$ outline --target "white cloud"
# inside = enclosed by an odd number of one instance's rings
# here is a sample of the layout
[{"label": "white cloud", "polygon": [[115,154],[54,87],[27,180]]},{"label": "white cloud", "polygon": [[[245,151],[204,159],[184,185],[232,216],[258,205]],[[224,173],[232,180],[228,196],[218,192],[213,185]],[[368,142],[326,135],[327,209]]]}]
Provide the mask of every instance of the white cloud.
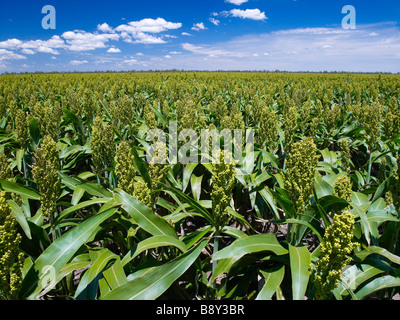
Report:
[{"label": "white cloud", "polygon": [[[19,46],[22,48],[25,48],[30,49],[37,50],[40,52],[50,52],[51,50],[44,49],[44,48],[53,49],[57,49],[64,48],[65,46],[65,42],[57,35],[56,35],[47,40],[33,40],[25,42]],[[37,49],[39,48],[43,49],[41,50]]]},{"label": "white cloud", "polygon": [[146,33],[140,32],[139,32],[133,37],[129,36],[129,35],[124,37],[123,41],[127,42],[128,43],[132,43],[151,44],[162,44],[167,42],[160,37],[157,37]]},{"label": "white cloud", "polygon": [[244,3],[248,2],[248,0],[225,0],[225,2],[237,5],[240,5]]},{"label": "white cloud", "polygon": [[205,23],[202,22],[194,24],[192,28],[190,29],[197,31],[203,30],[207,29],[204,24]]},{"label": "white cloud", "polygon": [[168,53],[175,55],[179,55],[183,53],[180,51],[172,51]]},{"label": "white cloud", "polygon": [[[106,44],[111,41],[116,41],[121,38],[126,42],[130,43],[153,44],[162,44],[167,42],[162,37],[153,35],[169,30],[180,29],[183,24],[177,23],[169,22],[162,18],[155,19],[143,19],[139,21],[134,21],[121,25],[114,29],[106,23],[97,25],[97,31],[93,32],[87,32],[82,30],[66,31],[60,36],[56,35],[47,40],[33,40],[23,41],[16,38],[0,41],[0,49],[13,50],[21,50],[22,54],[33,55],[36,53],[46,53],[54,55],[60,54],[59,49],[63,49],[77,52],[92,51],[101,48],[108,48],[107,53],[119,53],[121,51],[113,46],[111,48]],[[3,51],[2,60],[9,59],[12,55]],[[176,36],[166,34],[164,38],[177,38]],[[14,57],[18,57],[18,53],[14,53]],[[19,55],[19,57],[26,57]]]},{"label": "white cloud", "polygon": [[144,56],[144,54],[140,52],[139,52],[135,55],[140,56]]},{"label": "white cloud", "polygon": [[265,14],[265,12],[262,12],[258,9],[248,9],[244,10],[238,9],[233,9],[229,11],[230,15],[234,17],[238,17],[243,19],[262,20],[266,20],[267,18]]},{"label": "white cloud", "polygon": [[110,33],[114,32],[113,28],[108,25],[107,23],[103,23],[103,24],[97,26],[97,30],[101,31],[105,33]]},{"label": "white cloud", "polygon": [[22,49],[21,52],[25,54],[32,55],[36,54],[36,52],[30,49]]},{"label": "white cloud", "polygon": [[215,25],[218,26],[220,22],[219,20],[212,18],[210,18],[209,21]]},{"label": "white cloud", "polygon": [[69,64],[76,66],[88,63],[88,61],[86,60],[73,60],[69,62],[71,63]]},{"label": "white cloud", "polygon": [[135,59],[127,59],[122,62],[124,63],[130,65],[136,64],[137,62],[137,60]]},{"label": "white cloud", "polygon": [[173,58],[169,55],[165,55],[165,58],[169,59]]},{"label": "white cloud", "polygon": [[181,35],[186,36],[193,36],[191,34],[186,32],[182,32]]},{"label": "white cloud", "polygon": [[48,40],[36,40],[22,41],[18,39],[11,39],[4,41],[0,42],[0,48],[16,50],[21,50],[22,53],[32,55],[37,52],[44,53],[59,54],[59,52],[54,49],[65,48],[65,42],[60,37],[55,35]]},{"label": "white cloud", "polygon": [[[127,24],[121,25],[114,29],[122,34],[121,36],[125,42],[131,43],[154,44],[162,44],[167,42],[160,37],[157,37],[151,34],[156,34],[164,32],[170,30],[178,29],[182,27],[182,23],[177,23],[169,22],[162,18],[153,19],[147,18],[139,21],[132,21]],[[171,38],[176,38],[172,35],[167,35],[164,37]]]},{"label": "white cloud", "polygon": [[162,18],[153,19],[148,18],[138,21],[134,21],[119,26],[114,30],[120,31],[120,32],[124,31],[130,34],[134,35],[141,32],[154,33],[160,33],[169,30],[178,29],[182,27],[182,23],[177,23],[169,22]]},{"label": "white cloud", "polygon": [[5,41],[0,42],[0,48],[9,49],[15,49],[19,47],[19,46],[23,44],[24,43],[20,40],[13,38],[15,39],[9,39]]},{"label": "white cloud", "polygon": [[67,31],[62,34],[62,38],[66,39],[67,48],[72,51],[89,51],[94,50],[98,48],[106,48],[105,44],[110,40],[118,40],[120,36],[116,34],[109,34],[105,33],[101,34],[95,33],[91,33],[83,31],[75,30],[77,31]]},{"label": "white cloud", "polygon": [[44,46],[40,46],[36,48],[37,52],[43,53],[47,53],[55,55],[58,55],[59,53],[58,51],[50,47]]},{"label": "white cloud", "polygon": [[[400,30],[396,24],[376,25],[364,25],[358,24],[356,30],[344,30],[340,27],[318,28],[304,28],[276,31],[257,35],[253,34],[239,37],[210,45],[206,44],[193,44],[187,43],[182,45],[183,49],[192,53],[192,55],[181,55],[181,65],[187,65],[187,69],[212,70],[230,70],[234,68],[240,70],[270,70],[305,71],[324,71],[375,72],[400,72]],[[379,37],[369,35],[372,33],[378,33]],[[193,59],[193,53],[199,58]],[[255,52],[259,56],[253,56]]]},{"label": "white cloud", "polygon": [[241,56],[241,54],[235,53],[230,52],[223,49],[209,47],[200,46],[196,46],[192,44],[188,43],[181,44],[183,49],[196,54],[212,56],[214,57],[219,56]]},{"label": "white cloud", "polygon": [[7,60],[21,60],[26,59],[26,57],[15,53],[11,51],[4,49],[0,49],[0,61]]},{"label": "white cloud", "polygon": [[113,48],[108,49],[107,52],[110,53],[119,53],[122,51],[120,49],[112,47]]},{"label": "white cloud", "polygon": [[348,34],[350,33],[346,30],[339,28],[325,28],[322,27],[318,28],[301,28],[285,30],[276,31],[275,34],[284,35],[333,35]]}]

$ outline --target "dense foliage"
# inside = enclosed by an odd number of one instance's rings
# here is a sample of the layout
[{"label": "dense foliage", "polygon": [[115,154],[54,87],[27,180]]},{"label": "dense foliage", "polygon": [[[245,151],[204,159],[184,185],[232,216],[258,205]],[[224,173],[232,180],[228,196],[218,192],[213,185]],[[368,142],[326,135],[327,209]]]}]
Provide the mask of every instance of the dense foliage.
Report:
[{"label": "dense foliage", "polygon": [[[285,299],[393,299],[400,291],[400,105],[400,77],[393,75],[366,75],[231,73],[106,73],[102,74],[36,75],[0,75],[0,299]],[[198,133],[207,128],[221,132],[226,129],[255,130],[254,150],[243,148],[242,162],[173,162],[162,151],[163,142],[147,140],[148,129],[159,129],[169,139],[176,138],[183,129]],[[241,139],[234,137],[234,148],[247,145],[245,134]],[[231,157],[228,152],[218,152],[214,155],[221,160]],[[157,161],[147,161],[146,156],[151,149]],[[202,150],[194,150],[196,160],[203,156]],[[184,135],[177,147],[189,143]]]}]

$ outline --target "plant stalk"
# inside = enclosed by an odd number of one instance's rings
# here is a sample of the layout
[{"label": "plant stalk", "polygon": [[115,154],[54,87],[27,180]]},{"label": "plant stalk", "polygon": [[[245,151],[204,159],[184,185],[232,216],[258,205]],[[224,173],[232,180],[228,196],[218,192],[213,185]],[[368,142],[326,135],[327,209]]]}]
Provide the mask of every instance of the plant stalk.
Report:
[{"label": "plant stalk", "polygon": [[369,151],[370,155],[369,156],[368,166],[368,170],[366,182],[367,186],[370,182],[371,175],[372,163],[372,153],[373,152]]},{"label": "plant stalk", "polygon": [[[219,240],[220,232],[218,231],[216,231],[214,235],[214,241],[213,252],[213,256],[218,252],[219,248]],[[212,267],[212,272],[213,274],[217,265],[217,261],[215,260],[213,260]]]}]

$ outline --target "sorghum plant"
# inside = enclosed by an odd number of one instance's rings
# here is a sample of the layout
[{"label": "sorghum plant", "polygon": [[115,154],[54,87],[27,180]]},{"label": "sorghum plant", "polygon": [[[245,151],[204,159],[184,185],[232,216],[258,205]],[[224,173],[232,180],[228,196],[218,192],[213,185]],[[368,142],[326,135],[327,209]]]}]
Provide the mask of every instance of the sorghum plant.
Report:
[{"label": "sorghum plant", "polygon": [[235,184],[236,178],[235,164],[232,159],[231,155],[225,151],[220,151],[219,158],[219,163],[214,164],[212,175],[212,190],[211,194],[212,208],[212,213],[214,218],[215,224],[216,229],[219,230],[224,227],[225,223],[227,222],[228,216],[226,209],[229,205],[232,198],[232,191]]},{"label": "sorghum plant", "polygon": [[21,148],[26,149],[29,145],[30,140],[29,135],[28,126],[28,122],[26,113],[23,110],[19,109],[16,111],[15,122],[15,130],[17,137],[17,139],[16,137],[18,143]]},{"label": "sorghum plant", "polygon": [[131,195],[135,194],[134,193],[134,186],[136,171],[134,164],[134,157],[131,153],[131,148],[128,142],[122,141],[118,147],[117,150],[116,162],[115,173],[118,179],[118,187],[122,189]]},{"label": "sorghum plant", "polygon": [[332,290],[337,287],[343,268],[352,260],[347,256],[357,247],[357,243],[353,241],[353,232],[355,221],[353,215],[348,211],[344,211],[343,213],[334,215],[332,224],[326,228],[324,238],[320,245],[320,254],[313,270],[311,278],[315,288],[315,299],[320,300],[326,299]]},{"label": "sorghum plant", "polygon": [[307,204],[311,197],[314,184],[314,178],[319,157],[317,154],[317,148],[314,142],[311,138],[306,138],[305,140],[294,143],[287,162],[285,181],[285,188],[289,193],[296,209],[299,213],[303,212]]},{"label": "sorghum plant", "polygon": [[274,112],[270,110],[268,106],[264,105],[262,109],[261,114],[259,120],[259,124],[258,137],[260,146],[266,146],[267,150],[271,151],[275,148],[275,144],[277,140],[278,130],[278,115]]},{"label": "sorghum plant", "polygon": [[342,167],[344,171],[348,171],[350,168],[350,150],[349,143],[347,139],[344,139],[340,144],[340,150]]},{"label": "sorghum plant", "polygon": [[350,201],[350,196],[352,192],[352,187],[350,178],[346,175],[343,175],[337,179],[333,192],[333,196],[334,195],[338,197],[347,201]]},{"label": "sorghum plant", "polygon": [[56,208],[56,202],[60,193],[60,188],[61,182],[58,173],[60,168],[59,159],[59,151],[54,140],[50,136],[46,136],[43,140],[39,148],[35,150],[34,163],[32,169],[32,176],[35,181],[41,196],[40,197],[42,212],[45,218],[52,218]]},{"label": "sorghum plant", "polygon": [[21,285],[22,277],[22,270],[24,254],[18,250],[22,238],[17,229],[17,223],[12,214],[10,206],[6,203],[6,192],[0,192],[0,300],[14,300],[18,299],[18,296]]},{"label": "sorghum plant", "polygon": [[12,172],[10,164],[8,162],[6,155],[3,153],[1,153],[0,156],[0,180],[4,180],[8,179],[12,177]]},{"label": "sorghum plant", "polygon": [[111,126],[106,126],[103,122],[100,116],[96,116],[95,120],[93,124],[91,139],[92,157],[93,164],[96,169],[98,174],[102,169],[110,166],[114,159],[115,155],[114,134]]}]

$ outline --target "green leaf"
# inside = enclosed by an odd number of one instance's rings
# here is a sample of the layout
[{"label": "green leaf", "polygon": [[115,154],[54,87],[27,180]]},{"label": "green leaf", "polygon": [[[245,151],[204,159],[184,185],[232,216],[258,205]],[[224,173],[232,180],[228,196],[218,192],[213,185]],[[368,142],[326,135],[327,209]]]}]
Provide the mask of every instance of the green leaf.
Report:
[{"label": "green leaf", "polygon": [[231,207],[227,207],[226,210],[227,213],[233,217],[239,222],[244,225],[246,225],[250,228],[254,230],[254,229],[250,223],[241,215],[235,210]]},{"label": "green leaf", "polygon": [[104,271],[103,270],[103,275],[111,289],[114,289],[128,282],[128,280],[125,274],[120,258],[118,257],[116,261],[113,263],[111,267]]},{"label": "green leaf", "polygon": [[46,284],[43,280],[48,272],[57,274],[71,259],[78,249],[92,237],[96,233],[101,229],[100,224],[112,216],[116,212],[116,207],[103,212],[88,219],[72,229],[53,242],[37,259],[24,279],[23,279],[21,292],[24,298],[33,293],[40,293]]},{"label": "green leaf", "polygon": [[306,221],[297,219],[282,219],[284,220],[271,221],[271,223],[282,224],[287,224],[285,223],[292,224],[296,224],[303,225],[307,227],[314,232],[317,237],[318,237],[319,241],[322,241],[323,239],[323,238],[316,228]]},{"label": "green leaf", "polygon": [[112,197],[112,193],[106,189],[102,186],[101,185],[89,182],[87,182],[80,184],[79,187],[88,193],[93,196],[104,197]]},{"label": "green leaf", "polygon": [[372,203],[368,210],[367,217],[368,221],[376,222],[380,223],[388,221],[393,221],[398,222],[400,221],[396,214],[394,212],[390,212],[387,207],[386,201],[382,198],[377,198],[379,199]]},{"label": "green leaf", "polygon": [[73,261],[64,266],[61,270],[56,276],[53,282],[52,279],[48,279],[50,280],[48,285],[40,292],[40,296],[43,296],[55,287],[57,283],[59,283],[63,278],[69,274],[71,274],[73,271],[85,268],[90,265],[90,261]]},{"label": "green leaf", "polygon": [[291,271],[292,281],[292,288],[293,300],[304,300],[305,295],[309,279],[310,273],[309,271],[311,263],[311,255],[306,246],[295,247],[289,244],[290,267]]},{"label": "green leaf", "polygon": [[12,209],[12,213],[16,220],[19,224],[27,237],[30,239],[32,239],[31,233],[30,230],[29,225],[23,212],[21,208],[12,200],[8,200],[7,202],[11,208]]},{"label": "green leaf", "polygon": [[234,257],[238,260],[244,255],[259,252],[266,251],[270,251],[278,255],[282,255],[288,252],[284,247],[283,248],[277,240],[275,234],[258,234],[239,239],[235,241],[229,246],[217,252],[213,257],[214,260],[218,260],[223,259]]},{"label": "green leaf", "polygon": [[371,235],[377,238],[378,236],[378,232],[376,223],[369,221],[366,213],[371,204],[367,196],[361,193],[357,192],[353,192],[350,197],[352,202],[353,209],[360,218],[363,232],[368,244],[371,245]]},{"label": "green leaf", "polygon": [[158,267],[151,268],[137,277],[123,285],[111,291],[105,296],[101,298],[104,300],[155,300],[160,296],[193,264],[207,244],[209,240],[203,240],[200,244],[177,258]]},{"label": "green leaf", "polygon": [[216,229],[211,226],[206,226],[204,227],[198,231],[190,232],[192,233],[187,234],[180,238],[181,241],[184,242],[187,248],[190,248],[201,240],[207,233],[215,231],[215,230]]},{"label": "green leaf", "polygon": [[97,204],[101,204],[106,203],[113,201],[114,201],[113,198],[96,198],[96,199],[85,201],[77,204],[62,211],[59,216],[57,216],[55,221],[54,222],[55,225],[59,223],[65,218],[69,215],[77,211],[87,207],[93,206]]},{"label": "green leaf", "polygon": [[274,199],[269,189],[267,188],[261,189],[263,190],[258,191],[258,193],[268,205],[271,210],[273,211],[274,217],[277,220],[281,219],[275,203],[274,200]]},{"label": "green leaf", "polygon": [[265,170],[259,175],[250,183],[249,182],[248,188],[255,188],[257,187],[265,181],[270,179],[273,177],[269,172]]},{"label": "green leaf", "polygon": [[351,196],[350,197],[351,201],[358,206],[363,207],[369,207],[370,203],[368,198],[369,197],[364,194],[357,192],[352,192]]},{"label": "green leaf", "polygon": [[187,165],[186,163],[184,170],[183,169],[182,186],[182,190],[184,193],[188,185],[192,174],[197,165],[197,164],[188,163]]},{"label": "green leaf", "polygon": [[34,200],[40,200],[40,196],[37,192],[32,189],[22,186],[14,182],[9,181],[5,180],[0,180],[0,184],[2,189],[7,192],[15,193],[21,195],[22,197]]},{"label": "green leaf", "polygon": [[279,159],[275,156],[269,152],[262,150],[262,154],[263,160],[265,163],[271,163],[272,166],[278,169],[280,168]]},{"label": "green leaf", "polygon": [[380,198],[380,197],[385,195],[385,194],[388,190],[390,186],[392,181],[392,177],[388,177],[390,178],[385,179],[378,187],[376,190],[372,200],[372,202],[374,202]]},{"label": "green leaf", "polygon": [[228,273],[231,268],[236,261],[238,260],[237,257],[233,256],[228,258],[220,259],[217,264],[212,275],[211,279],[209,280],[209,284],[213,283],[217,277],[223,273]]},{"label": "green leaf", "polygon": [[63,149],[60,153],[60,159],[63,159],[68,157],[72,155],[75,155],[81,153],[87,153],[91,150],[90,145],[83,145],[85,146],[77,145],[73,145]]},{"label": "green leaf", "polygon": [[40,131],[38,122],[36,118],[32,117],[29,123],[29,129],[31,138],[35,145],[38,145],[40,138]]},{"label": "green leaf", "polygon": [[157,215],[150,209],[146,206],[122,190],[119,190],[114,196],[115,201],[127,212],[142,229],[148,232],[153,235],[168,235],[177,238],[175,231],[172,228],[165,220]]},{"label": "green leaf", "polygon": [[92,172],[88,171],[80,173],[77,177],[80,179],[85,180],[87,180],[89,178],[97,176],[96,175],[96,174]]},{"label": "green leaf", "polygon": [[88,269],[80,280],[79,284],[74,296],[76,299],[87,287],[103,270],[111,260],[115,260],[119,257],[107,249],[102,249],[99,255],[90,268]]},{"label": "green leaf", "polygon": [[74,191],[73,194],[71,201],[71,202],[72,205],[76,205],[80,200],[84,194],[85,192],[85,190],[79,186],[77,186]]},{"label": "green leaf", "polygon": [[376,291],[389,288],[396,287],[400,286],[400,277],[395,277],[390,275],[386,275],[375,279],[368,283],[364,286],[358,291],[356,293],[357,298],[360,299]]},{"label": "green leaf", "polygon": [[146,183],[149,188],[151,189],[151,185],[152,183],[149,175],[147,166],[146,165],[141,159],[135,147],[133,147],[132,149],[131,147],[131,152],[134,157],[133,159],[134,165],[137,170],[140,174],[140,175]]},{"label": "green leaf", "polygon": [[247,234],[240,230],[236,228],[229,226],[224,226],[220,233],[222,233],[226,234],[236,239],[243,238],[247,237]]},{"label": "green leaf", "polygon": [[325,149],[320,151],[321,155],[323,156],[324,162],[331,164],[329,165],[334,165],[337,160],[337,156],[335,152],[328,149]]},{"label": "green leaf", "polygon": [[186,245],[175,237],[173,237],[166,235],[160,235],[158,236],[154,236],[144,240],[140,242],[136,248],[131,250],[125,256],[122,261],[122,265],[124,266],[136,257],[141,253],[149,249],[167,246],[172,246],[178,248],[182,253],[187,251]]},{"label": "green leaf", "polygon": [[400,265],[400,257],[391,253],[387,250],[383,248],[375,246],[371,246],[366,248],[362,251],[355,254],[355,257],[361,260],[361,261],[365,259],[367,257],[372,254],[378,254],[388,259],[394,263]]},{"label": "green leaf", "polygon": [[23,149],[19,149],[16,154],[16,156],[17,166],[19,171],[22,172],[23,161],[24,153],[25,155],[25,150]]},{"label": "green leaf", "polygon": [[353,203],[352,205],[353,209],[357,214],[360,217],[362,230],[365,237],[369,246],[371,243],[371,235],[375,235],[377,236],[376,232],[373,231],[373,228],[377,231],[376,228],[374,228],[373,224],[373,222],[368,220],[367,217],[366,211],[362,210],[364,206],[365,209],[365,205],[361,207]]},{"label": "green leaf", "polygon": [[191,177],[190,182],[191,180],[191,188],[192,194],[195,200],[199,201],[200,199],[202,188],[201,190],[202,185],[202,181],[203,175],[199,177],[193,174]]},{"label": "green leaf", "polygon": [[349,295],[347,288],[344,287],[342,283],[343,281],[346,283],[347,287],[354,291],[358,288],[359,285],[370,279],[378,274],[383,273],[384,271],[373,266],[366,264],[353,265],[343,271],[341,279],[342,280],[339,284],[337,289],[340,295],[345,296]]},{"label": "green leaf", "polygon": [[179,190],[167,186],[163,184],[159,184],[162,185],[163,190],[169,191],[179,197],[181,201],[184,201],[186,205],[187,204],[191,206],[197,213],[205,218],[209,223],[214,225],[214,220],[212,216],[205,207],[201,205],[199,201],[197,201],[190,197],[185,194]]},{"label": "green leaf", "polygon": [[260,271],[264,278],[265,283],[263,287],[259,293],[256,298],[256,300],[270,300],[282,282],[283,278],[284,278],[285,268],[284,266],[280,266],[272,269],[270,269],[266,271],[260,270]]},{"label": "green leaf", "polygon": [[271,193],[274,198],[281,208],[284,210],[285,214],[291,218],[296,217],[296,211],[294,207],[293,202],[286,197],[277,192],[270,190]]},{"label": "green leaf", "polygon": [[65,115],[65,119],[69,121],[67,123],[73,122],[72,123],[73,125],[75,130],[78,134],[78,135],[80,139],[82,143],[85,135],[84,132],[85,130],[83,125],[81,121],[77,118],[75,114],[70,111],[69,109],[65,108],[63,108],[63,112]]},{"label": "green leaf", "polygon": [[321,198],[327,196],[332,195],[333,191],[333,187],[321,178],[320,174],[316,172],[315,177],[315,185],[314,183],[315,191],[316,193],[318,198]]},{"label": "green leaf", "polygon": [[84,180],[73,177],[71,177],[64,173],[60,172],[59,175],[62,179],[62,183],[72,190],[75,190],[78,186],[89,194],[93,196],[102,197],[113,197],[112,193],[102,186],[98,184],[90,182],[84,181]]}]

